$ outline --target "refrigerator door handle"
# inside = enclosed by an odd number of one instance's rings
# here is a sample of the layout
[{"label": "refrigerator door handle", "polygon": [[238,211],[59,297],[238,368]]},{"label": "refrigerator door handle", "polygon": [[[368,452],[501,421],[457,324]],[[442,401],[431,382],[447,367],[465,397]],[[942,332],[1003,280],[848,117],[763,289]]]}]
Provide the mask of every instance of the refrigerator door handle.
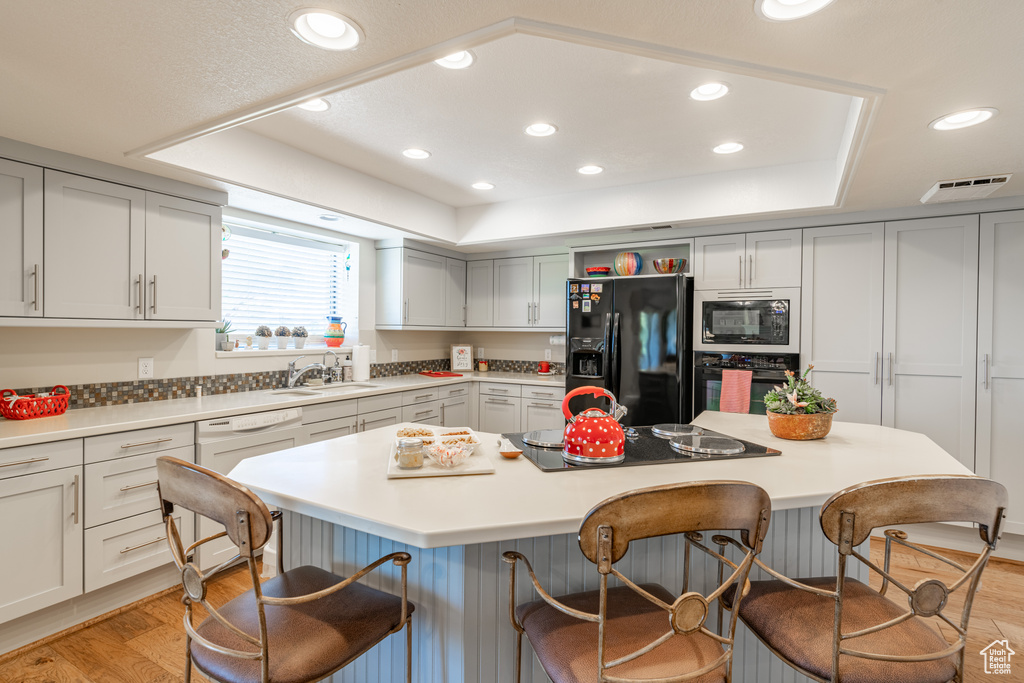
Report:
[{"label": "refrigerator door handle", "polygon": [[620,342],[619,337],[620,313],[616,312],[614,315],[614,321],[612,326],[611,341],[611,345],[606,352],[606,356],[608,359],[609,369],[607,375],[609,379],[608,386],[612,394],[619,400],[619,370],[618,366],[619,358],[619,350]]}]

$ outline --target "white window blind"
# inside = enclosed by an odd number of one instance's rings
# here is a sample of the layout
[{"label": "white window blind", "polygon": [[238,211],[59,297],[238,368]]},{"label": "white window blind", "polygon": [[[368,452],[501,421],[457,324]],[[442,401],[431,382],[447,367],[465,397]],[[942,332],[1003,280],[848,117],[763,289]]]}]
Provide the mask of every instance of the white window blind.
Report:
[{"label": "white window blind", "polygon": [[353,247],[327,244],[289,236],[285,237],[231,226],[233,233],[223,246],[229,250],[229,257],[222,262],[222,298],[223,318],[231,321],[234,335],[252,335],[259,325],[268,325],[272,331],[282,324],[290,327],[305,326],[311,337],[323,336],[329,315],[341,315],[349,326],[345,344],[353,343],[357,328],[358,275],[356,265],[358,253],[352,253]]}]

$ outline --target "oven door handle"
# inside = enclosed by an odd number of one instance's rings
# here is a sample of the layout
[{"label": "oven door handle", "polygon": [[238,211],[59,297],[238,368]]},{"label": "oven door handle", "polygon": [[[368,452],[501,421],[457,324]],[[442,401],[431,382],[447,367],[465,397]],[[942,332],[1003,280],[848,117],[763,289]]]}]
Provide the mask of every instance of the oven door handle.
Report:
[{"label": "oven door handle", "polygon": [[[772,371],[766,372],[759,372],[755,370],[753,373],[752,382],[759,382],[767,381],[779,383],[785,383],[786,379],[784,371],[776,372]],[[719,368],[711,368],[697,367],[696,372],[698,382],[704,379],[721,379],[723,375],[723,369]]]}]

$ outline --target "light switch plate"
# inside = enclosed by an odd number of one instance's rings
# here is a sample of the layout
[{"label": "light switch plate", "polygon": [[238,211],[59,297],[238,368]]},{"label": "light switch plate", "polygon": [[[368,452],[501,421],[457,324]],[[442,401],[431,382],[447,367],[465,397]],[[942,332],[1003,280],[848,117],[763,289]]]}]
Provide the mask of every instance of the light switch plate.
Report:
[{"label": "light switch plate", "polygon": [[393,349],[391,353],[391,361],[394,362],[398,362],[398,351],[397,349]]},{"label": "light switch plate", "polygon": [[371,364],[373,364],[377,363],[377,352],[375,348],[370,349],[370,360]]},{"label": "light switch plate", "polygon": [[478,347],[477,349],[476,358],[481,359],[485,358],[484,351],[484,347]]},{"label": "light switch plate", "polygon": [[154,377],[154,358],[138,358],[138,379],[146,379]]},{"label": "light switch plate", "polygon": [[552,359],[552,351],[550,348],[546,348],[544,352],[544,360],[549,361]]}]

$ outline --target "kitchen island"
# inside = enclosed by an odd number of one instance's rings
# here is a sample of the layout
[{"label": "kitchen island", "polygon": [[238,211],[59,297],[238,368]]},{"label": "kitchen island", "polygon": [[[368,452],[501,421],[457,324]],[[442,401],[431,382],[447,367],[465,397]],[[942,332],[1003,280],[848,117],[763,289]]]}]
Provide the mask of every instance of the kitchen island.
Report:
[{"label": "kitchen island", "polygon": [[[756,482],[772,496],[773,516],[761,559],[789,575],[821,575],[834,571],[834,548],[822,538],[817,521],[818,507],[836,491],[865,480],[917,474],[971,474],[966,468],[923,435],[876,426],[837,422],[827,439],[805,442],[782,441],[769,434],[766,417],[706,412],[693,421],[703,427],[780,450],[781,456],[544,473],[522,457],[508,462],[497,455],[497,435],[483,435],[479,457],[493,458],[496,474],[388,481],[385,474],[394,429],[381,429],[245,460],[230,475],[258,493],[267,503],[285,509],[285,567],[310,563],[344,574],[396,549],[411,552],[410,597],[416,604],[413,658],[416,681],[510,681],[515,637],[508,620],[508,571],[499,554],[516,549],[530,557],[544,586],[553,594],[596,588],[597,571],[580,556],[575,535],[582,517],[599,501],[627,490],[680,481],[734,479]],[[680,588],[683,544],[673,537],[634,543],[620,568],[635,581],[657,581],[676,591]],[[793,681],[793,674],[772,659],[752,636],[738,633],[734,681]],[[334,681],[401,680],[403,646],[390,638],[337,676]],[[523,682],[547,680],[527,647]],[[370,584],[385,590],[398,589],[398,574],[389,570],[376,574]],[[695,562],[696,588],[715,566]],[[523,579],[519,600],[530,597],[528,579]]]}]

